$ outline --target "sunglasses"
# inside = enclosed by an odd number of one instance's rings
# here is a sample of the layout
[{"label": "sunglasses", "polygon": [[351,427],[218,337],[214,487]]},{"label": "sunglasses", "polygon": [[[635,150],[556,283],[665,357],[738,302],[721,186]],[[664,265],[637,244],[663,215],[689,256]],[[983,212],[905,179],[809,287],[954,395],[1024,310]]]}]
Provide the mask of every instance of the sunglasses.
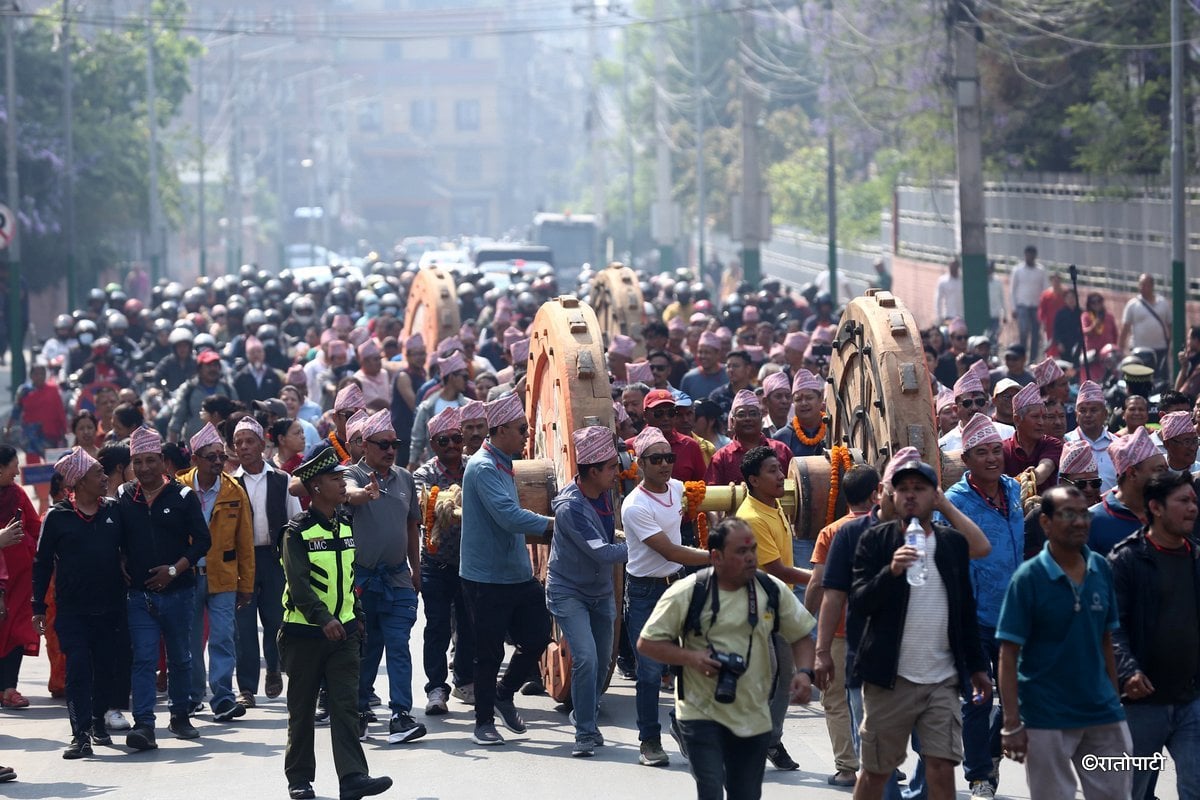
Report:
[{"label": "sunglasses", "polygon": [[[527,436],[529,432],[529,424],[522,424],[519,429],[520,436]],[[505,427],[504,425],[500,427]]]},{"label": "sunglasses", "polygon": [[225,455],[220,452],[215,452],[205,455],[198,455],[198,457],[210,463],[219,463],[225,460]]},{"label": "sunglasses", "polygon": [[440,435],[433,440],[434,444],[440,447],[446,447],[452,442],[457,445],[461,445],[464,441],[463,435],[459,434],[452,435]]},{"label": "sunglasses", "polygon": [[964,335],[951,335],[950,339],[955,340],[966,340],[968,337]]},{"label": "sunglasses", "polygon": [[667,372],[669,369],[669,365],[655,364],[651,364],[651,370],[655,372]]},{"label": "sunglasses", "polygon": [[761,412],[756,410],[740,410],[733,414],[732,418],[736,420],[743,420],[756,419],[761,417]]},{"label": "sunglasses", "polygon": [[971,408],[973,407],[981,409],[987,407],[989,401],[985,398],[977,398],[973,399],[962,399],[957,402],[964,408]]},{"label": "sunglasses", "polygon": [[676,461],[676,455],[673,453],[668,453],[664,454],[658,454],[643,456],[643,457],[650,465],[659,466],[665,463],[668,464],[674,464]]},{"label": "sunglasses", "polygon": [[387,440],[383,441],[367,440],[365,441],[374,445],[380,449],[386,451],[386,450],[397,449],[402,445],[401,441],[397,439],[398,440]]},{"label": "sunglasses", "polygon": [[1054,516],[1059,518],[1069,523],[1090,519],[1090,513],[1086,510],[1081,511],[1073,509],[1063,509],[1055,512]]},{"label": "sunglasses", "polygon": [[674,406],[667,408],[654,408],[649,410],[649,415],[655,419],[672,418],[676,416],[676,410]]},{"label": "sunglasses", "polygon": [[1066,482],[1080,489],[1088,488],[1098,491],[1102,485],[1102,479],[1098,478],[1092,479],[1077,479],[1075,480],[1063,478]]}]

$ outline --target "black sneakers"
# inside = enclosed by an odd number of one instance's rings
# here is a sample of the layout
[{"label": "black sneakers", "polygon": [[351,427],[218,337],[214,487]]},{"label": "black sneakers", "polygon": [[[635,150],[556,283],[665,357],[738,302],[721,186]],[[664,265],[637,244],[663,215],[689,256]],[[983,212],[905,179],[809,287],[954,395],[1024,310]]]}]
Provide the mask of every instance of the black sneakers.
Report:
[{"label": "black sneakers", "polygon": [[93,751],[89,733],[83,732],[73,737],[68,747],[63,754],[63,758],[69,760],[78,759],[93,756]]},{"label": "black sneakers", "polygon": [[184,739],[196,739],[200,735],[196,728],[192,725],[187,715],[172,716],[168,728],[177,738]]},{"label": "black sneakers", "polygon": [[366,774],[349,775],[341,781],[339,799],[344,800],[360,800],[364,797],[381,794],[392,786],[393,782],[391,778],[386,776],[372,777]]},{"label": "black sneakers", "polygon": [[151,750],[157,748],[154,730],[151,726],[135,724],[126,737],[126,746],[132,749],[139,750]]},{"label": "black sneakers", "polygon": [[388,740],[389,744],[398,744],[416,740],[426,735],[427,730],[424,725],[415,721],[408,712],[397,712],[392,715],[389,725],[389,735]]},{"label": "black sneakers", "polygon": [[494,702],[494,709],[496,713],[505,727],[512,732],[518,734],[524,734],[527,729],[525,724],[521,716],[517,710],[512,699],[504,700],[497,696]]}]

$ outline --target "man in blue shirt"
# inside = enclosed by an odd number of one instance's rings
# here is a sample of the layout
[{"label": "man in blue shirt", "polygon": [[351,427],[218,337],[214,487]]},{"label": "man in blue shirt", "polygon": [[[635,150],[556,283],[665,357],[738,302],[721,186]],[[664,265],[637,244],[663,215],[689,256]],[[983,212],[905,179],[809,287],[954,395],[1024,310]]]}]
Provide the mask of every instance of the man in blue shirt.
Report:
[{"label": "man in blue shirt", "polygon": [[1090,507],[1090,532],[1087,544],[1091,550],[1105,557],[1117,542],[1141,529],[1145,516],[1145,508],[1141,490],[1152,475],[1167,471],[1167,464],[1142,425],[1132,434],[1116,440],[1108,449],[1117,473],[1117,487],[1103,496],[1100,502]]},{"label": "man in blue shirt", "polygon": [[1075,795],[1077,784],[1071,767],[1075,765],[1086,800],[1129,798],[1133,774],[1127,769],[1083,770],[1082,764],[1132,752],[1132,742],[1118,694],[1112,635],[1118,624],[1118,606],[1108,562],[1087,548],[1089,515],[1082,495],[1075,487],[1056,486],[1043,494],[1041,523],[1048,540],[1043,552],[1019,567],[1005,595],[996,636],[1000,640],[999,683],[1003,712],[1002,744],[1006,755],[1026,767],[1031,800],[1057,800]]},{"label": "man in blue shirt", "polygon": [[[494,726],[494,713],[498,712],[505,727],[515,733],[525,733],[525,725],[513,702],[513,694],[534,671],[550,638],[550,622],[541,585],[534,579],[524,536],[544,534],[552,529],[554,519],[520,508],[513,472],[513,457],[522,453],[530,431],[520,395],[511,393],[485,405],[489,437],[468,463],[463,477],[460,576],[474,623],[476,653],[475,674],[475,727],[472,740],[479,745],[501,745],[504,741]],[[517,648],[498,684],[497,677],[503,659],[505,634],[509,634]]]}]

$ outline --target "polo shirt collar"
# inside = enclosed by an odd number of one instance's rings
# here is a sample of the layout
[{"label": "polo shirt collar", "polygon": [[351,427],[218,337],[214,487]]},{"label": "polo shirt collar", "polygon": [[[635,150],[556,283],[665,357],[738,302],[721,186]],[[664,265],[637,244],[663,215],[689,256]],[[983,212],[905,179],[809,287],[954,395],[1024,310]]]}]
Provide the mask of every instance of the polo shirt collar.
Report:
[{"label": "polo shirt collar", "polygon": [[[1036,556],[1041,562],[1051,580],[1056,581],[1060,579],[1069,579],[1050,553],[1050,548],[1048,540],[1043,546],[1043,551]],[[1099,571],[1096,566],[1090,549],[1084,546],[1081,551],[1086,565],[1085,576],[1085,582],[1087,573],[1095,573]]]},{"label": "polo shirt collar", "polygon": [[747,497],[751,502],[752,505],[757,507],[758,513],[763,514],[775,514],[781,511],[778,499],[771,506],[757,499],[751,494],[747,493]]}]

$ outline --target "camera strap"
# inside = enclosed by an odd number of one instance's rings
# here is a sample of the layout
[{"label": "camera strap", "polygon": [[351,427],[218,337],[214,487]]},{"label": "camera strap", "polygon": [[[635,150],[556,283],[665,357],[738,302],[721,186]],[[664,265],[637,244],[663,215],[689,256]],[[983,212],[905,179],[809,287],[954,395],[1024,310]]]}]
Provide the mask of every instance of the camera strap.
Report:
[{"label": "camera strap", "polygon": [[[748,638],[748,645],[745,658],[748,665],[752,654],[753,637],[759,621],[756,586],[757,580],[752,579],[747,584],[748,623],[750,627]],[[711,593],[711,600],[710,630],[715,624],[720,607],[718,582],[714,576],[710,576],[709,582]]]}]

